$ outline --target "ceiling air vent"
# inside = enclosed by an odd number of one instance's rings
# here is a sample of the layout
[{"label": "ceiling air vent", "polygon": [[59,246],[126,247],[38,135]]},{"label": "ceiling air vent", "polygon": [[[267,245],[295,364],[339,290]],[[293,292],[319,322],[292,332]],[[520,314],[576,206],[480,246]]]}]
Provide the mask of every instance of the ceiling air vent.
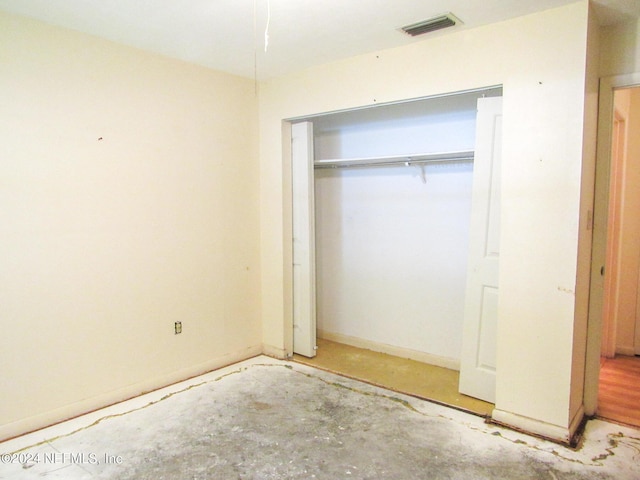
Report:
[{"label": "ceiling air vent", "polygon": [[403,27],[402,30],[406,33],[412,36],[416,36],[442,29],[456,25],[458,20],[451,14],[446,14],[417,23]]}]

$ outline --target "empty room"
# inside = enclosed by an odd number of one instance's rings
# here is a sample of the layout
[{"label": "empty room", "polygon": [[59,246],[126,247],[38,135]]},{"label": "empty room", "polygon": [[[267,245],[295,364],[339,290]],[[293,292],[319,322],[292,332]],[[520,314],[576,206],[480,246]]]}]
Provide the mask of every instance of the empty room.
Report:
[{"label": "empty room", "polygon": [[629,0],[462,1],[458,0],[195,0],[188,2],[102,0],[0,0],[0,323],[0,478],[362,478],[427,478],[638,479],[640,440],[640,249],[637,193],[640,115],[640,2]]}]

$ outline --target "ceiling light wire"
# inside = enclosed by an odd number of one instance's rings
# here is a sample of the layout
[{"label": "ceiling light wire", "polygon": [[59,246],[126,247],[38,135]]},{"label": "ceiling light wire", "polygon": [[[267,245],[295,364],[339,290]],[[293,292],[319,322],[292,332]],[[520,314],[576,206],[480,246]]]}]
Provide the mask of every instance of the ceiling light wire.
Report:
[{"label": "ceiling light wire", "polygon": [[254,58],[254,85],[255,95],[258,96],[258,91],[257,68],[257,0],[254,0],[253,18],[253,22]]},{"label": "ceiling light wire", "polygon": [[271,14],[270,11],[270,0],[267,0],[267,19],[264,36],[264,49],[265,53],[267,52],[269,40],[269,30]]}]

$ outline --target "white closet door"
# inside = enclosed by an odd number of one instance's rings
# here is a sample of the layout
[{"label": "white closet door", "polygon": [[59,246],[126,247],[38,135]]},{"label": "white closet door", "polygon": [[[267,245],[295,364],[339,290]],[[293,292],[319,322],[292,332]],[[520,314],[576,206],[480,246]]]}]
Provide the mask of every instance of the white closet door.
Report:
[{"label": "white closet door", "polygon": [[292,124],[292,173],[293,217],[293,338],[294,352],[303,356],[312,357],[316,355],[316,310],[315,287],[315,259],[314,196],[313,155],[313,125],[309,122]]},{"label": "white closet door", "polygon": [[496,366],[496,343],[498,308],[498,296],[500,217],[500,179],[502,116],[502,97],[492,97],[478,99],[478,107],[476,133],[476,146],[474,164],[469,258],[465,304],[459,389],[461,393],[490,402],[495,404]]}]

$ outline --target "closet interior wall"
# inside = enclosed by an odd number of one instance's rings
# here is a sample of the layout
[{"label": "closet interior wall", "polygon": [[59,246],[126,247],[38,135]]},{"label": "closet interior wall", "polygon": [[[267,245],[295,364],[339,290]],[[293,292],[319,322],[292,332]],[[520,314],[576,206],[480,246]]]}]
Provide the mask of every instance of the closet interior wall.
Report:
[{"label": "closet interior wall", "polygon": [[[317,293],[317,323],[319,337],[372,347],[389,346],[409,354],[420,353],[433,363],[459,369],[467,267],[473,162],[468,160],[450,160],[431,164],[315,169]],[[326,115],[313,118],[315,160],[345,159],[474,150],[476,105],[478,97],[502,95],[501,88],[489,89]]]}]

